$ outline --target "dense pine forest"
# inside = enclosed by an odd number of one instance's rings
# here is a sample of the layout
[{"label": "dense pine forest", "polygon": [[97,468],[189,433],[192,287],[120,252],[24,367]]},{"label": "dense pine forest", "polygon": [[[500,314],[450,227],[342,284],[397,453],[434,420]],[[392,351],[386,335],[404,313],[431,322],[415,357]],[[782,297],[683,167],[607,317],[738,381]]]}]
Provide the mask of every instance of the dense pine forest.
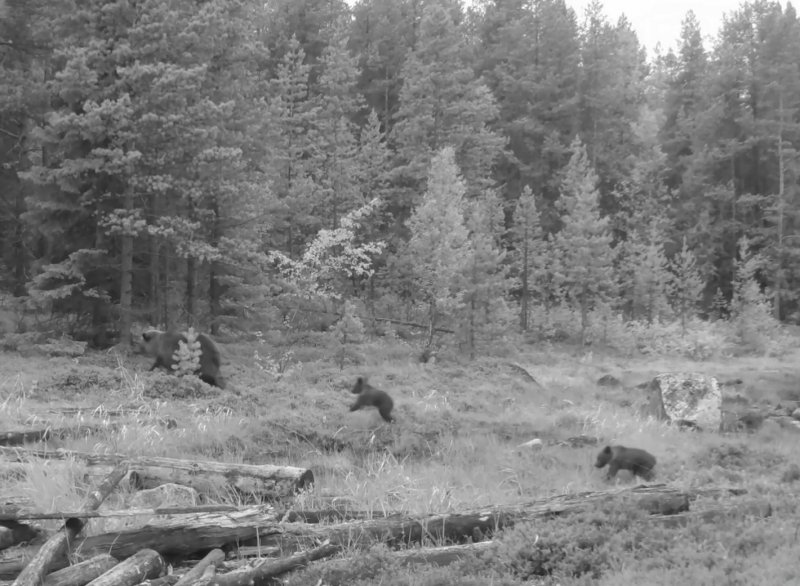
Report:
[{"label": "dense pine forest", "polygon": [[280,327],[325,328],[335,323],[344,339],[375,317],[418,325],[432,348],[443,331],[471,354],[490,352],[508,332],[523,332],[533,340],[567,340],[585,343],[656,339],[644,332],[671,332],[671,339],[685,339],[723,322],[727,338],[762,348],[779,323],[800,322],[800,157],[800,26],[793,6],[762,0],[748,1],[724,16],[718,37],[708,46],[693,13],[687,13],[675,49],[647,55],[628,20],[609,21],[600,2],[578,15],[561,0],[485,0],[467,5],[455,0],[232,0],[0,0],[0,333],[55,331],[102,346],[123,340],[136,324],[206,328],[213,334]]}]

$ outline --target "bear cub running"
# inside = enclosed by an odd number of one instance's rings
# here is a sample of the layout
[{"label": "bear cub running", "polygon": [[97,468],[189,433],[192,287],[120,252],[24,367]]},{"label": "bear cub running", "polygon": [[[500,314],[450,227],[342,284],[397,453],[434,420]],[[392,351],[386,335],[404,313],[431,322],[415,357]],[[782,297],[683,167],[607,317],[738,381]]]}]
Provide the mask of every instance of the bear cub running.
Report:
[{"label": "bear cub running", "polygon": [[607,464],[609,467],[607,479],[612,479],[620,469],[629,471],[645,480],[651,480],[654,474],[653,469],[656,463],[656,458],[651,454],[644,450],[636,448],[629,448],[619,445],[607,446],[601,450],[597,457],[595,465],[598,468],[602,468]]},{"label": "bear cub running", "polygon": [[389,395],[384,391],[375,388],[368,384],[364,377],[358,377],[356,382],[351,392],[358,395],[354,404],[350,408],[350,412],[355,411],[365,407],[373,406],[377,408],[382,418],[387,422],[392,423],[395,419],[390,415],[393,408],[393,401]]},{"label": "bear cub running", "polygon": [[[179,348],[180,341],[187,343],[186,334],[174,332],[165,332],[157,330],[150,330],[142,333],[142,339],[139,344],[142,351],[156,360],[149,370],[153,370],[160,366],[168,371],[173,372],[172,366],[176,363],[174,354]],[[220,371],[220,352],[213,340],[207,334],[199,333],[196,338],[200,345],[201,354],[199,360],[199,368],[195,373],[206,383],[224,390],[225,384]]]}]

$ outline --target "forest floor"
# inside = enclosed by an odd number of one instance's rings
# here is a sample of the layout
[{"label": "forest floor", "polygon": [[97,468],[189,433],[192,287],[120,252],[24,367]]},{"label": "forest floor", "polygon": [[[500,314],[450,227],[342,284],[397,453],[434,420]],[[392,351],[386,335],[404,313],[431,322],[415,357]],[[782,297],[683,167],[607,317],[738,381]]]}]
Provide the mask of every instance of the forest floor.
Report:
[{"label": "forest floor", "polygon": [[[768,499],[774,510],[770,518],[740,518],[699,523],[669,530],[650,527],[632,511],[604,510],[517,527],[495,537],[501,544],[489,559],[474,559],[446,569],[423,568],[401,571],[387,563],[379,575],[353,576],[349,584],[665,584],[800,584],[800,509],[797,498],[800,487],[800,432],[768,420],[754,433],[687,432],[637,415],[643,392],[635,387],[661,372],[690,371],[716,376],[723,384],[725,411],[769,412],[779,405],[789,411],[800,405],[800,350],[793,349],[780,357],[737,356],[700,362],[662,356],[629,358],[568,348],[521,346],[514,356],[471,360],[448,357],[422,365],[413,346],[395,339],[364,342],[341,369],[325,346],[310,338],[280,347],[257,342],[221,344],[227,387],[224,391],[193,381],[189,385],[164,372],[149,373],[150,359],[134,354],[91,352],[75,358],[47,356],[34,351],[0,353],[0,432],[18,429],[38,418],[58,427],[83,424],[86,414],[62,413],[60,407],[139,407],[151,416],[176,419],[178,426],[168,430],[132,416],[106,433],[50,441],[50,446],[84,451],[265,464],[285,464],[312,469],[315,487],[301,497],[309,510],[331,496],[351,498],[361,509],[419,514],[452,512],[639,483],[622,471],[612,483],[593,464],[599,448],[610,443],[643,448],[657,456],[656,481],[683,489],[722,487],[745,489],[750,496]],[[65,462],[61,471],[51,463],[46,473],[2,481],[2,496],[23,496],[44,511],[74,509],[81,501],[76,472]],[[391,394],[395,403],[395,424],[384,424],[375,409],[348,412],[357,375]],[[562,548],[544,572],[532,561],[539,535]],[[312,568],[290,579],[291,584],[316,583]],[[597,444],[574,447],[566,440],[579,436],[597,438]],[[108,531],[110,520],[95,520],[89,532]],[[611,374],[621,384],[601,387],[597,380]],[[519,446],[535,437],[544,442],[539,448]]]}]

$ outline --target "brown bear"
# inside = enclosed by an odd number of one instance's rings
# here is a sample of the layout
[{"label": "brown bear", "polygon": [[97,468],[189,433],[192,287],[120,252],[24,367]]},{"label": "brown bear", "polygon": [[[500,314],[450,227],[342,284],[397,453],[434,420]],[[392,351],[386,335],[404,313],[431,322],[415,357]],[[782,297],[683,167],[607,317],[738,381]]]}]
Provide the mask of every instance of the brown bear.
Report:
[{"label": "brown bear", "polygon": [[620,469],[628,470],[635,475],[647,480],[653,479],[653,469],[656,463],[656,458],[645,450],[634,448],[629,448],[619,445],[607,446],[602,449],[598,455],[595,465],[598,468],[602,468],[608,463],[609,467],[607,479],[612,479]]},{"label": "brown bear", "polygon": [[[142,339],[139,344],[143,352],[156,359],[149,370],[151,371],[160,366],[173,373],[173,366],[176,362],[174,355],[179,347],[179,342],[187,343],[187,338],[184,333],[170,332],[165,332],[157,330],[149,330],[142,333]],[[220,372],[220,353],[216,345],[207,334],[199,333],[196,338],[200,345],[201,354],[199,359],[200,367],[195,373],[206,383],[224,389],[225,383]]]},{"label": "brown bear", "polygon": [[366,407],[373,406],[377,408],[381,416],[385,421],[390,423],[394,422],[391,412],[393,408],[393,401],[389,395],[384,391],[375,388],[368,384],[364,377],[358,377],[356,382],[351,392],[359,395],[355,402],[350,408],[350,412],[358,410],[362,407]]}]

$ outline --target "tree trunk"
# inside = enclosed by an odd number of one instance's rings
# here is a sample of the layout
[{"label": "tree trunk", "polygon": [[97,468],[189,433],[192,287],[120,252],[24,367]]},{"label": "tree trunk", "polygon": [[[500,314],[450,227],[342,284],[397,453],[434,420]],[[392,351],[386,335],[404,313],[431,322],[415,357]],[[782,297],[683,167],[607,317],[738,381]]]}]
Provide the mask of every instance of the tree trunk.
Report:
[{"label": "tree trunk", "polygon": [[218,279],[219,267],[217,262],[212,261],[210,269],[209,282],[210,323],[210,335],[217,336],[220,330],[220,320],[222,312],[222,306],[221,301],[222,293],[222,289]]},{"label": "tree trunk", "polygon": [[69,566],[53,572],[45,577],[43,586],[84,586],[113,568],[120,562],[113,557],[104,553],[74,565]]},{"label": "tree trunk", "polygon": [[[484,541],[477,543],[425,548],[412,548],[382,554],[397,562],[400,567],[405,567],[419,565],[427,565],[441,567],[478,555],[496,546],[495,542],[489,541]],[[353,565],[361,562],[360,558],[356,556],[322,562],[320,566],[322,583],[331,586],[348,584],[353,581]]]},{"label": "tree trunk", "polygon": [[167,568],[164,560],[160,554],[151,549],[142,549],[89,583],[89,586],[134,586],[148,579],[159,577],[165,573]]},{"label": "tree trunk", "polygon": [[265,505],[245,509],[231,513],[210,513],[182,516],[178,518],[153,519],[148,525],[86,537],[73,543],[75,551],[83,556],[106,552],[119,559],[127,558],[144,548],[149,548],[167,556],[186,556],[250,539],[258,539],[259,535],[279,530],[274,508]]},{"label": "tree trunk", "polygon": [[128,462],[140,488],[150,488],[172,482],[195,488],[198,492],[214,495],[219,494],[220,489],[234,491],[241,494],[260,497],[279,498],[293,493],[312,484],[314,480],[313,473],[309,469],[289,466],[257,465],[185,460],[157,457],[130,457],[118,454],[112,455],[90,454],[65,450],[38,451],[16,448],[0,450],[8,456],[16,459],[28,457],[59,458],[74,458],[83,460],[89,468],[88,473],[93,476],[99,471],[103,473],[110,467],[122,461]]},{"label": "tree trunk", "polygon": [[427,342],[426,347],[431,348],[432,347],[434,334],[436,330],[435,324],[436,318],[436,306],[434,301],[431,301],[429,305],[429,329]]},{"label": "tree trunk", "polygon": [[[222,305],[221,301],[223,293],[221,283],[219,282],[220,268],[220,264],[216,261],[211,261],[210,265],[209,284],[210,333],[214,336],[219,335],[220,322],[222,311]],[[211,239],[211,244],[215,247],[219,245],[220,235],[220,218],[219,205],[215,199],[212,206],[212,210],[214,215],[213,222],[213,231]]]},{"label": "tree trunk", "polygon": [[777,269],[775,277],[774,290],[774,316],[776,320],[781,320],[781,299],[784,282],[784,193],[785,186],[784,171],[783,141],[782,137],[783,133],[783,96],[779,87],[779,121],[777,141],[778,143],[778,161],[779,187],[778,191],[777,250]]},{"label": "tree trunk", "polygon": [[[119,342],[121,346],[126,347],[130,346],[130,335],[132,324],[132,283],[134,235],[124,226],[121,237],[120,280],[120,293]],[[123,197],[126,219],[131,217],[133,209],[133,191],[131,186],[125,188]]]},{"label": "tree trunk", "polygon": [[22,215],[26,210],[23,185],[19,182],[15,191],[14,208],[14,224],[12,250],[14,276],[13,295],[18,297],[26,295],[27,291],[26,284],[26,266],[27,268],[25,249],[24,243],[25,239],[25,223],[22,218]]},{"label": "tree trunk", "polygon": [[241,571],[235,571],[194,582],[191,586],[266,586],[274,583],[274,578],[290,571],[307,566],[310,562],[334,555],[342,550],[340,546],[325,543],[313,549],[295,554],[288,557],[263,563],[257,567]]},{"label": "tree trunk", "polygon": [[284,548],[285,552],[293,550],[298,542],[308,539],[328,540],[332,543],[348,547],[366,548],[378,541],[393,546],[427,542],[462,542],[473,537],[477,531],[488,538],[497,531],[521,522],[532,521],[546,517],[584,510],[600,501],[611,499],[625,499],[631,506],[643,509],[652,514],[674,514],[687,511],[689,507],[689,494],[659,484],[651,487],[638,487],[616,491],[562,495],[548,499],[504,507],[495,507],[477,511],[429,516],[421,518],[397,517],[365,521],[358,521],[328,525],[283,524],[274,531],[265,531],[258,541],[261,546]]},{"label": "tree trunk", "polygon": [[215,548],[209,552],[206,556],[191,569],[182,576],[175,584],[175,586],[184,586],[201,578],[208,567],[212,566],[216,567],[225,561],[225,554],[221,549]]},{"label": "tree trunk", "polygon": [[196,294],[195,290],[196,268],[196,259],[192,256],[188,256],[186,260],[186,308],[187,326],[194,327],[196,324]]},{"label": "tree trunk", "polygon": [[163,320],[159,323],[164,325],[166,330],[171,331],[175,329],[175,322],[174,313],[170,311],[170,294],[169,296],[171,278],[170,275],[170,261],[167,254],[163,254],[163,248],[159,248],[159,253],[161,261],[161,272],[159,278],[159,284],[161,292],[160,298],[162,303],[161,315]]},{"label": "tree trunk", "polygon": [[520,318],[520,326],[523,332],[528,332],[528,317],[529,289],[528,278],[529,274],[528,263],[528,250],[527,233],[525,236],[526,240],[522,243],[523,249],[523,260],[521,276],[522,284]]},{"label": "tree trunk", "polygon": [[[65,556],[69,545],[83,529],[85,523],[80,519],[73,517],[67,520],[60,531],[48,539],[37,552],[33,558],[16,579],[13,586],[39,586],[56,560]],[[126,464],[122,464],[117,467],[99,484],[97,489],[89,493],[80,509],[86,511],[93,511],[97,509],[125,475],[128,469]]]},{"label": "tree trunk", "polygon": [[[159,327],[165,325],[165,316],[162,310],[162,295],[164,292],[161,285],[161,274],[162,270],[161,255],[161,244],[160,237],[152,233],[149,237],[149,312],[151,325]],[[152,219],[159,218],[158,201],[156,194],[150,194],[148,204]]]}]

